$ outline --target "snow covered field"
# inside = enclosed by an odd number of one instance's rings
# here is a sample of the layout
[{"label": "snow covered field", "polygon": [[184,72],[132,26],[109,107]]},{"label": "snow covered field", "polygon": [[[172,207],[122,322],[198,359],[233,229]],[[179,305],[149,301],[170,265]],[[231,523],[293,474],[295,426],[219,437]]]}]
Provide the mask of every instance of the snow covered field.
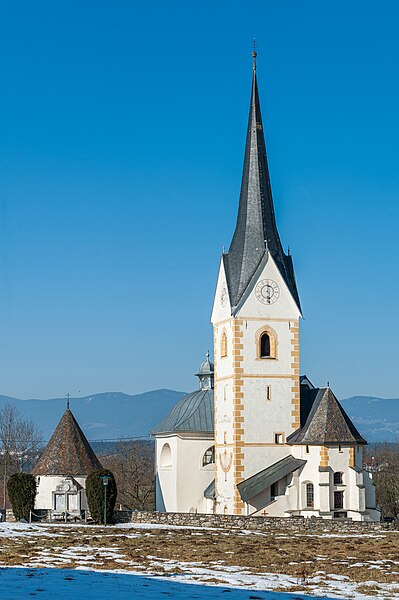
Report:
[{"label": "snow covered field", "polygon": [[87,599],[161,598],[166,597],[181,598],[293,600],[318,597],[363,600],[390,599],[399,598],[399,535],[395,532],[355,535],[295,534],[279,531],[274,534],[254,532],[171,527],[152,525],[126,525],[106,528],[90,526],[62,525],[39,525],[0,523],[0,600],[16,600],[33,596],[41,598],[65,598],[66,594]]}]

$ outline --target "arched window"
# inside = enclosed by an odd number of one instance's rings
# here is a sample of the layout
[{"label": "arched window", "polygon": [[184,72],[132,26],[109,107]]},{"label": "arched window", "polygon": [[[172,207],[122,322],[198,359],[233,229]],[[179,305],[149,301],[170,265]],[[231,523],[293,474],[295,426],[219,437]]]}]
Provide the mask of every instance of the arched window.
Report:
[{"label": "arched window", "polygon": [[257,354],[257,358],[262,359],[277,359],[277,336],[275,332],[269,327],[262,327],[256,334]]},{"label": "arched window", "polygon": [[314,506],[314,487],[312,483],[307,483],[306,486],[306,507],[309,508],[313,508]]},{"label": "arched window", "polygon": [[223,331],[221,339],[221,357],[227,357],[227,335],[225,331]]},{"label": "arched window", "polygon": [[165,468],[171,467],[172,465],[172,455],[170,445],[167,443],[165,443],[162,448],[160,456],[160,467]]},{"label": "arched window", "polygon": [[205,452],[203,456],[202,465],[204,467],[208,465],[216,463],[215,462],[215,447],[211,445]]},{"label": "arched window", "polygon": [[334,485],[342,485],[343,481],[343,473],[341,472],[334,472]]},{"label": "arched window", "polygon": [[261,335],[260,342],[260,357],[263,358],[267,358],[271,357],[271,344],[270,337],[269,333],[266,332]]}]

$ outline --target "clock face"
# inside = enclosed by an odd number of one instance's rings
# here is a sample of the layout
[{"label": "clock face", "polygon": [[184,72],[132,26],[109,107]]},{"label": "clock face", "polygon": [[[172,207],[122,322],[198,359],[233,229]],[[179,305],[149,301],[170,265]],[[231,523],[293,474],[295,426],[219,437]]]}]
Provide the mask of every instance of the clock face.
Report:
[{"label": "clock face", "polygon": [[255,292],[257,298],[261,303],[266,304],[271,304],[277,301],[280,295],[280,291],[277,283],[272,280],[267,279],[259,282],[256,287]]},{"label": "clock face", "polygon": [[224,307],[226,305],[227,299],[227,291],[225,287],[222,288],[222,289],[220,298],[222,307]]}]

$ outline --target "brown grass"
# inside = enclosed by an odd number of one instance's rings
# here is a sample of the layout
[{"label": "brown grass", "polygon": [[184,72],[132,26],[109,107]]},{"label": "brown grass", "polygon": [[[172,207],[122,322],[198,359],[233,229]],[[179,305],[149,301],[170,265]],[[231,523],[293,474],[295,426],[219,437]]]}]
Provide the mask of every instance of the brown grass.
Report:
[{"label": "brown grass", "polygon": [[[195,562],[205,567],[219,569],[224,566],[236,566],[255,574],[270,573],[281,573],[292,577],[292,591],[305,591],[308,579],[322,572],[327,582],[330,575],[347,576],[350,581],[359,583],[358,590],[371,595],[376,592],[368,585],[361,585],[368,581],[380,583],[399,583],[399,533],[386,531],[372,538],[361,534],[355,537],[325,537],[321,534],[295,534],[278,531],[272,533],[256,534],[237,531],[180,529],[124,530],[111,527],[47,527],[43,526],[43,534],[50,531],[54,536],[0,538],[0,566],[36,566],[50,564],[49,557],[53,559],[52,565],[62,568],[73,568],[84,564],[101,569],[123,569],[147,572],[183,572],[178,565],[172,567],[168,561],[183,563]],[[87,552],[79,550],[76,557],[65,555],[66,550],[72,550],[76,546],[87,547]],[[118,557],[109,557],[102,555],[106,551],[117,552]],[[91,555],[91,561],[82,560]],[[139,537],[128,537],[137,533]],[[154,567],[154,561],[161,564]],[[374,561],[385,561],[379,564]]]}]

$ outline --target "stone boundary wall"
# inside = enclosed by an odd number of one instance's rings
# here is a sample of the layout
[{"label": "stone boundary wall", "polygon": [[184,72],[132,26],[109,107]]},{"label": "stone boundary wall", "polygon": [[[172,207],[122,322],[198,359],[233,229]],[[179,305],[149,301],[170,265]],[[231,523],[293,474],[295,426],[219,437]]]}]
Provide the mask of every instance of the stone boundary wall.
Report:
[{"label": "stone boundary wall", "polygon": [[315,517],[308,518],[300,517],[266,517],[183,513],[168,513],[133,511],[115,511],[115,521],[119,523],[141,523],[165,525],[233,529],[242,529],[269,532],[274,530],[297,531],[303,531],[320,530],[332,532],[359,532],[366,531],[399,530],[399,522],[386,523],[353,521],[349,519],[326,519]]}]

